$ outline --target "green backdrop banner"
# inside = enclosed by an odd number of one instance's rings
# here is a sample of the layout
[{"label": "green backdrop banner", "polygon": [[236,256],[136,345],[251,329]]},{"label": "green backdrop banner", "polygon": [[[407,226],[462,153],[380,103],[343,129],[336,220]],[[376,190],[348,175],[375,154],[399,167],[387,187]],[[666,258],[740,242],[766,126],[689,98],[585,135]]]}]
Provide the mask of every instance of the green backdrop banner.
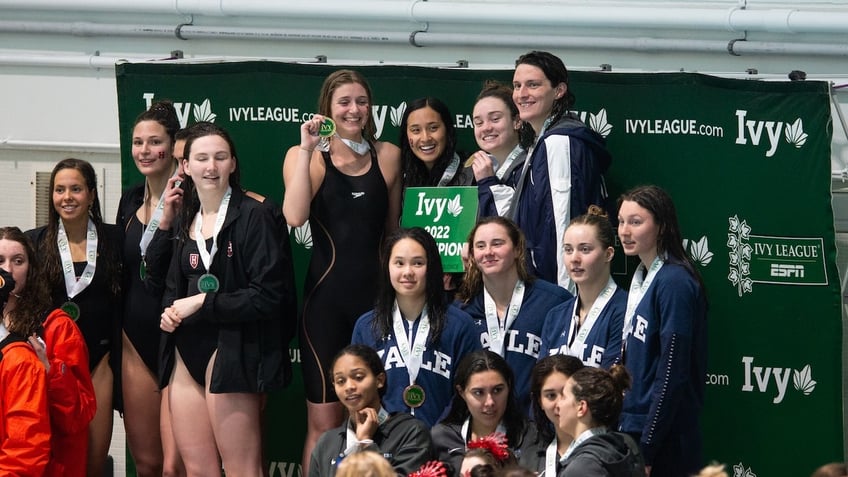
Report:
[{"label": "green backdrop banner", "polygon": [[[577,98],[575,110],[586,123],[606,137],[614,159],[606,181],[613,197],[636,184],[653,183],[664,187],[675,198],[687,249],[703,274],[709,298],[709,360],[706,397],[703,422],[706,458],[728,464],[732,476],[808,475],[821,463],[843,460],[841,301],[830,194],[831,119],[827,84],[820,82],[770,82],[725,79],[696,74],[632,74],[571,72],[571,88]],[[261,62],[209,64],[125,64],[117,66],[117,77],[124,186],[140,179],[129,153],[132,121],[153,99],[174,100],[184,125],[207,119],[228,128],[237,143],[244,186],[280,201],[282,194],[281,165],[286,149],[299,141],[298,125],[315,111],[321,81],[337,67]],[[452,108],[463,158],[475,150],[470,112],[485,79],[511,80],[511,71],[357,66],[369,79],[375,95],[372,108],[380,139],[398,143],[398,125],[407,101],[426,95],[439,96]],[[267,427],[271,476],[297,476],[305,424],[302,382],[299,373],[291,387],[270,399]],[[308,226],[291,231],[298,276],[302,279],[312,243]],[[636,262],[624,259],[619,249],[614,268],[619,285],[627,285]],[[291,353],[297,365],[300,356],[294,343]]]}]

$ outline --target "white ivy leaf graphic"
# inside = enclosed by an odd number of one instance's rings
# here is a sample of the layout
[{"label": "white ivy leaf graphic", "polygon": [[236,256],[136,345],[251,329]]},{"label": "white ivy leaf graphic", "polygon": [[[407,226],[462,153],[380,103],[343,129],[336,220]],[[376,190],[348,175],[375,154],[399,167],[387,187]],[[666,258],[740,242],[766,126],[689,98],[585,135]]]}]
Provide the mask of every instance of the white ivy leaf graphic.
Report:
[{"label": "white ivy leaf graphic", "polygon": [[749,235],[751,231],[751,227],[743,220],[740,225],[740,234],[742,239],[749,239]]},{"label": "white ivy leaf graphic", "polygon": [[739,282],[739,275],[737,270],[735,269],[731,269],[728,276],[728,279],[732,284],[737,285]]},{"label": "white ivy leaf graphic", "polygon": [[399,103],[398,108],[390,107],[390,117],[392,125],[396,127],[400,126],[404,113],[407,107],[406,101]]},{"label": "white ivy leaf graphic", "polygon": [[311,249],[313,244],[312,240],[311,227],[309,221],[306,221],[302,226],[295,228],[294,236],[296,244],[302,245],[306,249]]},{"label": "white ivy leaf graphic", "polygon": [[456,217],[463,211],[463,207],[460,203],[460,196],[458,193],[453,199],[449,201],[447,205],[447,209],[448,213],[455,217]]},{"label": "white ivy leaf graphic", "polygon": [[691,249],[691,255],[693,260],[704,266],[709,265],[714,254],[708,250],[708,240],[706,236],[703,236],[698,242],[692,242]]},{"label": "white ivy leaf graphic", "polygon": [[795,370],[793,374],[793,384],[796,390],[803,392],[804,395],[808,395],[812,393],[815,388],[816,382],[811,376],[811,368],[808,363],[801,371]]},{"label": "white ivy leaf graphic", "polygon": [[801,118],[799,116],[794,123],[786,128],[785,133],[785,138],[788,143],[793,144],[797,148],[802,147],[805,143],[808,136],[803,130],[803,123]]},{"label": "white ivy leaf graphic", "polygon": [[690,241],[688,239],[684,238],[682,242],[684,250],[688,249]]},{"label": "white ivy leaf graphic", "polygon": [[207,97],[200,105],[194,104],[193,110],[194,118],[196,122],[214,122],[217,116],[211,110],[211,104],[209,99]]},{"label": "white ivy leaf graphic", "polygon": [[607,122],[607,113],[604,107],[596,114],[589,114],[589,124],[590,128],[597,132],[602,136],[606,138],[609,134],[612,129],[612,125]]},{"label": "white ivy leaf graphic", "polygon": [[750,470],[750,468],[746,470],[745,477],[757,477],[755,473]]},{"label": "white ivy leaf graphic", "polygon": [[741,264],[741,272],[743,276],[748,276],[750,273],[750,266],[748,262],[743,261]]},{"label": "white ivy leaf graphic", "polygon": [[739,228],[739,223],[738,216],[734,215],[736,216],[730,217],[729,218],[729,230],[732,232],[738,232]]},{"label": "white ivy leaf graphic", "polygon": [[752,286],[753,282],[750,278],[746,278],[742,280],[742,288],[744,292],[752,292]]},{"label": "white ivy leaf graphic", "polygon": [[729,261],[730,265],[734,266],[738,264],[739,260],[739,255],[735,252],[729,252]]},{"label": "white ivy leaf graphic", "polygon": [[750,260],[751,258],[752,251],[752,247],[747,243],[746,243],[742,245],[742,256],[744,260]]},{"label": "white ivy leaf graphic", "polygon": [[741,462],[738,464],[733,466],[733,477],[745,477],[744,475],[745,469],[742,463]]},{"label": "white ivy leaf graphic", "polygon": [[738,242],[737,238],[735,234],[728,234],[728,239],[727,246],[731,248],[736,248]]}]

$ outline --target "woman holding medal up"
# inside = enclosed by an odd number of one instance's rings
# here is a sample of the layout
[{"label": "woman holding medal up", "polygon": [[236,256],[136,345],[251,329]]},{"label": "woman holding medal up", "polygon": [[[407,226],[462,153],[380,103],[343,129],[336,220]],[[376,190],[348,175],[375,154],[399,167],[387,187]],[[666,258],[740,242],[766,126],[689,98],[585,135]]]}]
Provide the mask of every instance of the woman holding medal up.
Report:
[{"label": "woman holding medal up", "polygon": [[625,254],[639,257],[640,263],[634,274],[627,301],[621,360],[633,378],[633,386],[625,396],[619,430],[632,435],[642,449],[649,475],[656,477],[688,475],[695,474],[702,464],[699,416],[703,404],[707,358],[707,305],[704,288],[700,276],[686,255],[674,205],[669,195],[661,187],[643,186],[624,193],[619,200],[618,232]]},{"label": "woman holding medal up", "polygon": [[103,224],[94,168],[86,161],[71,158],[60,161],[53,169],[50,180],[53,207],[49,209],[48,225],[26,232],[36,247],[42,264],[41,272],[51,291],[53,306],[62,308],[76,323],[85,339],[89,354],[89,365],[96,398],[97,410],[90,425],[87,472],[89,476],[101,476],[111,442],[112,424],[113,370],[110,359],[115,349],[122,311],[121,292],[121,262],[122,234],[119,226]]},{"label": "woman holding medal up", "polygon": [[449,405],[453,392],[451,377],[456,365],[466,354],[480,348],[469,316],[459,309],[448,304],[442,289],[443,270],[436,243],[432,236],[421,227],[399,230],[390,236],[383,248],[381,276],[375,309],[357,320],[351,343],[367,345],[377,350],[385,366],[389,385],[382,405],[390,412],[408,412],[432,427]]},{"label": "woman holding medal up", "polygon": [[498,216],[489,216],[479,220],[469,235],[471,261],[458,296],[458,302],[474,321],[477,336],[482,346],[503,357],[517,376],[513,390],[520,408],[525,411],[530,409],[530,377],[532,369],[538,359],[545,316],[553,308],[564,303],[571,298],[571,294],[563,288],[531,276],[527,270],[525,255],[526,249],[524,235],[511,220]]},{"label": "woman holding medal up", "polygon": [[[132,132],[132,156],[138,170],[145,178],[144,182],[129,189],[124,193],[119,204],[116,222],[124,231],[123,261],[124,265],[124,306],[121,363],[121,385],[127,443],[139,477],[160,476],[185,474],[171,435],[167,394],[168,388],[159,390],[158,375],[160,331],[159,326],[165,277],[171,257],[171,225],[182,196],[182,189],[175,187],[175,181],[180,180],[178,163],[174,155],[179,122],[173,105],[167,101],[154,103],[137,117]],[[150,247],[152,240],[164,240],[161,247]],[[147,254],[148,250],[159,251],[159,255]]]},{"label": "woman holding medal up", "polygon": [[390,143],[375,140],[376,126],[371,114],[372,94],[366,79],[354,70],[337,70],[326,78],[321,89],[318,114],[301,126],[300,144],[288,149],[283,168],[285,186],[283,212],[290,227],[301,227],[308,221],[312,236],[313,248],[304,288],[303,311],[299,338],[306,395],[308,424],[303,456],[303,473],[307,474],[312,447],[322,433],[341,424],[343,411],[328,376],[333,357],[348,344],[357,318],[374,306],[379,272],[380,246],[386,234],[397,228],[400,214],[400,176],[398,148]]},{"label": "woman holding medal up", "polygon": [[481,150],[474,153],[467,161],[472,167],[478,187],[479,217],[499,215],[504,217],[509,211],[514,193],[515,176],[521,169],[526,158],[526,148],[532,140],[532,133],[524,132],[530,126],[523,126],[518,109],[512,98],[512,89],[496,81],[487,81],[478,96],[472,114],[475,139]]},{"label": "woman holding medal up", "polygon": [[188,475],[220,475],[221,464],[228,476],[263,475],[261,427],[260,417],[263,393],[283,387],[285,343],[280,339],[287,263],[282,259],[281,232],[275,210],[246,195],[240,187],[238,160],[233,142],[225,131],[212,123],[205,123],[186,142],[183,169],[186,176],[184,202],[175,225],[175,241],[163,298],[166,308],[161,315],[160,328],[166,332],[160,369],[160,386],[168,385],[173,434]]},{"label": "woman holding medal up", "polygon": [[587,366],[609,368],[619,359],[621,347],[621,335],[627,299],[627,293],[616,285],[610,273],[614,250],[613,246],[615,238],[613,228],[603,210],[594,205],[589,207],[589,212],[574,219],[566,230],[563,240],[563,255],[570,277],[577,287],[577,295],[567,302],[552,309],[545,318],[540,356],[563,354],[577,357]]}]

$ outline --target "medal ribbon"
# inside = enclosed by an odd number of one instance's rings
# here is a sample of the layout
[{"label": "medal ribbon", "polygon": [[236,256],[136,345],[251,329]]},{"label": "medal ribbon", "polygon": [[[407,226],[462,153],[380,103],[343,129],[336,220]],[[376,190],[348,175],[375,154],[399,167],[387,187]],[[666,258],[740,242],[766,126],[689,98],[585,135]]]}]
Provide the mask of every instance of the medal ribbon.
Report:
[{"label": "medal ribbon", "polygon": [[393,310],[393,327],[401,357],[407,369],[410,385],[414,384],[420,369],[423,359],[423,354],[429,333],[430,325],[426,307],[422,311],[419,321],[419,325],[416,331],[411,344],[403,323],[404,319],[401,314],[396,301]]},{"label": "medal ribbon", "polygon": [[[471,417],[469,416],[464,422],[461,428],[461,435],[465,444],[466,444],[471,440],[470,429]],[[503,423],[499,422],[494,432],[498,432],[506,434],[506,429]],[[486,436],[478,436],[478,438],[484,437]],[[467,451],[467,445],[466,448]]]},{"label": "medal ribbon", "polygon": [[512,165],[524,150],[519,143],[509,154],[503,163],[498,168],[496,172],[497,178],[502,180],[507,171],[511,168]]},{"label": "medal ribbon", "polygon": [[[607,284],[596,299],[589,311],[585,320],[582,326],[579,325],[579,316],[577,314],[577,310],[578,300],[575,300],[574,308],[572,314],[572,319],[568,337],[567,346],[569,351],[569,355],[583,359],[582,354],[583,346],[598,317],[607,304],[617,288],[617,286],[613,279],[609,277]],[[579,326],[579,331],[574,335]]]},{"label": "medal ribbon", "polygon": [[626,312],[622,337],[622,358],[624,355],[623,351],[626,349],[626,344],[627,338],[632,332],[633,321],[636,309],[643,298],[645,293],[650,286],[657,273],[662,267],[664,263],[663,259],[658,255],[652,263],[645,276],[645,268],[644,264],[640,263],[633,277],[628,296]]},{"label": "medal ribbon", "polygon": [[[353,423],[353,417],[351,417],[346,432],[346,447],[343,455],[346,456],[353,452],[361,442],[356,438],[355,427]],[[378,425],[382,425],[390,416],[388,412],[381,406],[378,412],[377,419],[378,417]]]},{"label": "medal ribbon", "polygon": [[505,216],[514,220],[517,212],[517,205],[522,193],[526,180],[526,176],[531,166],[533,153],[542,137],[549,127],[552,121],[552,117],[548,117],[544,122],[540,131],[535,140],[533,145],[528,149],[526,159],[516,187],[516,191],[508,212]]},{"label": "medal ribbon", "polygon": [[76,278],[67,234],[61,219],[59,219],[59,224],[57,236],[57,243],[62,265],[67,296],[69,300],[73,298],[81,292],[92,282],[96,268],[98,238],[96,228],[93,221],[89,218],[87,228],[86,259],[87,263],[80,278]]},{"label": "medal ribbon", "polygon": [[[143,232],[139,244],[142,259],[145,257],[147,249],[159,225],[164,211],[165,199],[165,191],[163,190],[156,207],[150,219],[149,223]],[[177,175],[178,168],[172,176]]]},{"label": "medal ribbon", "polygon": [[350,139],[342,138],[339,136],[342,142],[350,148],[354,152],[359,155],[363,155],[367,153],[370,149],[370,143],[363,138],[361,142],[357,142]]},{"label": "medal ribbon", "polygon": [[229,185],[222,199],[217,214],[212,236],[213,243],[210,251],[207,251],[204,239],[202,233],[202,208],[196,213],[194,232],[199,254],[207,273],[210,273],[211,263],[218,249],[217,244],[217,238],[225,220],[232,191],[232,189]]},{"label": "medal ribbon", "polygon": [[453,157],[451,161],[443,173],[438,183],[437,187],[443,187],[447,185],[455,175],[459,167],[460,159],[457,153],[454,153]]},{"label": "medal ribbon", "polygon": [[519,312],[523,301],[524,287],[524,281],[518,280],[515,285],[506,315],[505,314],[504,325],[502,328],[497,315],[496,305],[493,299],[484,286],[484,304],[486,321],[489,340],[489,349],[494,352],[503,357],[504,355],[504,343],[506,335],[516,318]]},{"label": "medal ribbon", "polygon": [[585,441],[594,436],[606,433],[607,429],[604,427],[595,427],[584,431],[570,444],[563,456],[560,462],[565,462],[569,456],[573,453],[574,449]]},{"label": "medal ribbon", "polygon": [[558,457],[557,453],[558,449],[558,440],[555,434],[552,441],[549,445],[546,450],[545,463],[545,470],[543,473],[545,477],[555,477],[557,474],[556,470],[556,466],[558,461]]}]

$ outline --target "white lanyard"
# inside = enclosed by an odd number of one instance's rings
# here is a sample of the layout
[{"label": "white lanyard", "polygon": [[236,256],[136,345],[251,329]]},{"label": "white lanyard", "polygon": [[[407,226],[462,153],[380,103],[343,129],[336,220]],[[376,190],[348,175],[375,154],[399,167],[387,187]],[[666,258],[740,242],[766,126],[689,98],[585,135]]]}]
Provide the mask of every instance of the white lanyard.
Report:
[{"label": "white lanyard", "polygon": [[212,237],[213,242],[211,250],[207,251],[204,239],[202,233],[202,210],[198,210],[195,219],[195,228],[194,226],[195,239],[200,257],[207,272],[209,272],[212,260],[217,252],[217,238],[225,220],[232,191],[229,185],[222,199],[217,214],[213,230]]},{"label": "white lanyard", "polygon": [[555,434],[552,441],[549,445],[546,450],[545,463],[545,468],[544,475],[547,477],[556,477],[556,467],[558,460],[558,440]]},{"label": "white lanyard", "polygon": [[367,153],[370,149],[370,145],[368,141],[363,138],[361,142],[357,142],[350,139],[346,139],[339,136],[342,142],[346,145],[358,155],[363,155]]},{"label": "white lanyard", "polygon": [[518,280],[515,285],[504,320],[504,325],[502,328],[497,313],[496,305],[493,299],[484,286],[483,292],[485,313],[489,342],[489,349],[494,352],[503,357],[504,355],[504,344],[507,333],[517,317],[523,301],[524,289],[524,281]]},{"label": "white lanyard", "polygon": [[[464,422],[461,427],[461,435],[467,451],[467,444],[471,439],[469,432],[470,427],[471,417],[469,416]],[[506,429],[502,422],[497,425],[495,432],[498,433],[506,434]],[[482,438],[487,436],[478,436],[478,439]]]},{"label": "white lanyard", "polygon": [[645,268],[644,264],[640,263],[633,277],[628,296],[626,312],[622,338],[622,349],[626,348],[626,341],[628,336],[632,331],[633,322],[635,311],[651,284],[657,273],[662,267],[664,263],[663,259],[657,256],[644,276]]},{"label": "white lanyard", "polygon": [[512,168],[512,165],[515,161],[521,154],[524,150],[520,144],[515,146],[513,150],[509,154],[504,162],[500,166],[497,170],[496,173],[497,178],[502,180],[504,175]]},{"label": "white lanyard", "polygon": [[601,312],[605,307],[618,287],[610,276],[607,284],[595,300],[587,315],[586,319],[582,325],[579,324],[579,317],[577,313],[577,306],[579,302],[579,298],[575,301],[572,313],[572,319],[567,342],[568,354],[583,359],[582,354],[583,348],[587,338]]},{"label": "white lanyard", "polygon": [[[165,190],[163,190],[156,207],[151,217],[147,226],[143,232],[139,243],[141,256],[143,258],[145,257],[147,249],[159,225],[164,211],[165,197]],[[176,170],[172,176],[177,175],[177,171]]]},{"label": "white lanyard", "polygon": [[526,179],[527,172],[530,168],[532,161],[532,157],[536,147],[552,122],[552,117],[548,117],[544,122],[541,129],[534,142],[528,149],[525,162],[520,175],[516,188],[514,199],[510,205],[510,208],[506,216],[514,220],[516,219],[517,211],[518,210],[517,205],[522,193]]},{"label": "white lanyard", "polygon": [[430,325],[426,307],[422,311],[419,321],[419,325],[413,338],[411,347],[403,321],[405,321],[400,312],[396,301],[393,310],[393,327],[398,345],[398,350],[405,365],[409,376],[409,385],[414,384],[422,364],[426,341],[429,335]]},{"label": "white lanyard", "polygon": [[[354,417],[352,416],[349,421],[346,431],[346,447],[344,453],[345,457],[354,451],[358,445],[362,442],[357,439],[353,422]],[[378,426],[383,424],[389,417],[389,413],[381,406],[377,414]]]},{"label": "white lanyard", "polygon": [[582,432],[569,446],[563,456],[560,462],[563,463],[568,459],[575,449],[578,446],[593,436],[603,434],[607,432],[606,428],[602,427],[596,427]]},{"label": "white lanyard", "polygon": [[0,323],[0,341],[1,341],[7,337],[10,333],[2,322],[1,320]]},{"label": "white lanyard", "polygon": [[457,171],[459,167],[460,161],[458,154],[454,153],[452,160],[443,173],[441,178],[438,183],[437,187],[443,187],[447,185],[453,178]]},{"label": "white lanyard", "polygon": [[89,217],[87,229],[86,259],[87,263],[82,274],[78,280],[75,273],[67,235],[62,221],[60,218],[57,237],[57,244],[63,269],[65,285],[68,298],[71,299],[80,293],[92,282],[96,268],[98,238],[96,228],[92,220]]}]

